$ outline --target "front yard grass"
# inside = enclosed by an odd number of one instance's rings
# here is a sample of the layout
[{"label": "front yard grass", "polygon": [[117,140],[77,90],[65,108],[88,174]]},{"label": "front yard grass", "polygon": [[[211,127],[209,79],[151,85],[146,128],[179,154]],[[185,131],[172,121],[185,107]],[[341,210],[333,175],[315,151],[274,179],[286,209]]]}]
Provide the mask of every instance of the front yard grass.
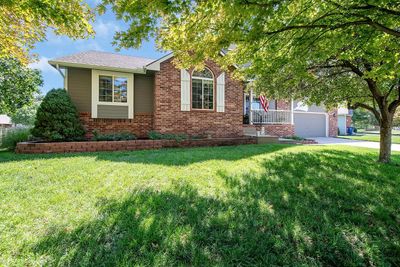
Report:
[{"label": "front yard grass", "polygon": [[155,266],[195,265],[200,266],[216,265],[225,266],[233,265],[342,266],[400,266],[400,153],[393,154],[394,165],[376,164],[377,151],[361,148],[318,146],[250,145],[233,147],[173,149],[154,151],[114,152],[55,155],[18,155],[7,152],[0,152],[0,266],[36,266],[40,265],[77,266]]},{"label": "front yard grass", "polygon": [[[362,135],[344,136],[338,136],[341,138],[349,139],[354,140],[371,141],[375,142],[379,142],[380,140],[380,135],[378,134],[364,134],[366,135]],[[392,144],[400,144],[400,136],[398,136],[392,135]]]}]

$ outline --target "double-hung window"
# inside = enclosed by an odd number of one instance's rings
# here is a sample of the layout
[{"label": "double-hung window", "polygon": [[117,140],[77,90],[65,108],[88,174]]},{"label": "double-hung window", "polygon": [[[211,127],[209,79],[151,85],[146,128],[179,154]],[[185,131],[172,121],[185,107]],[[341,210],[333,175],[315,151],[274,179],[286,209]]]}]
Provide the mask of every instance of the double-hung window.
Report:
[{"label": "double-hung window", "polygon": [[127,103],[128,85],[128,78],[124,77],[113,76],[103,75],[99,75],[99,102],[123,103]]},{"label": "double-hung window", "polygon": [[212,72],[206,68],[202,71],[193,71],[192,76],[192,109],[197,109],[214,110],[214,78]]}]

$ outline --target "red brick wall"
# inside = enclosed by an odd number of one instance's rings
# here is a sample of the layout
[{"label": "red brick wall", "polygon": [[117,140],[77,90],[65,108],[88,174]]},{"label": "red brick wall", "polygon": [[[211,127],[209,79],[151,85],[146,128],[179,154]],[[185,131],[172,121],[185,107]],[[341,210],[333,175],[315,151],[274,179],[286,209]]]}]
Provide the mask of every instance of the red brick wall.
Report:
[{"label": "red brick wall", "polygon": [[[242,83],[233,79],[228,75],[226,75],[225,86],[225,112],[207,111],[196,110],[188,111],[181,111],[181,95],[180,70],[174,67],[171,59],[161,63],[160,67],[161,71],[156,73],[155,78],[154,118],[154,130],[166,133],[185,133],[189,135],[196,135],[209,134],[214,137],[233,137],[243,135],[243,116],[242,112],[244,87]],[[216,78],[223,72],[215,63],[209,61],[205,64],[213,73]],[[214,100],[215,102],[217,98],[215,89],[214,94]],[[214,107],[216,107],[216,103],[214,102]]]},{"label": "red brick wall", "polygon": [[96,118],[98,119],[91,118],[91,113],[88,112],[84,113],[80,113],[80,117],[83,124],[87,132],[87,136],[91,138],[93,130],[97,130],[101,133],[130,132],[139,137],[147,137],[148,132],[152,130],[153,126],[153,115],[146,113],[137,113],[134,115],[134,119],[104,119]]},{"label": "red brick wall", "polygon": [[258,131],[261,131],[261,128],[264,127],[266,135],[273,135],[281,137],[286,136],[294,136],[294,125],[290,124],[266,124],[264,125],[244,125],[244,127],[255,128],[257,132]]},{"label": "red brick wall", "polygon": [[332,137],[336,137],[338,133],[338,122],[337,113],[337,109],[333,110],[328,112],[329,118],[329,136]]},{"label": "red brick wall", "polygon": [[291,101],[281,100],[277,100],[277,108],[275,109],[280,110],[290,110],[291,108]]}]

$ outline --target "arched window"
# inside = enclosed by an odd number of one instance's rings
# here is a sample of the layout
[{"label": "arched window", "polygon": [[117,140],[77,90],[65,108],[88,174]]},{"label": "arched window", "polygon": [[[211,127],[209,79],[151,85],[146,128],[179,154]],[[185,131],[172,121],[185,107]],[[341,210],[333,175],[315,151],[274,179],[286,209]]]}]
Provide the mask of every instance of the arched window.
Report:
[{"label": "arched window", "polygon": [[213,110],[214,108],[213,104],[214,100],[214,77],[212,72],[207,68],[202,71],[198,71],[194,70],[192,74],[192,109],[202,109]]}]

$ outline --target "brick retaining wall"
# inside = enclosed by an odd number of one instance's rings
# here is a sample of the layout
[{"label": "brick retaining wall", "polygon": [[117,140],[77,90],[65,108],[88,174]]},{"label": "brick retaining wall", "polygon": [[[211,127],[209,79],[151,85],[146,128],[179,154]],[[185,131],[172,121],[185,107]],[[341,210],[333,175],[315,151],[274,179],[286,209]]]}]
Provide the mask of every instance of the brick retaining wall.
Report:
[{"label": "brick retaining wall", "polygon": [[245,128],[253,128],[257,130],[255,131],[261,131],[261,128],[264,127],[265,131],[266,134],[271,135],[282,137],[287,136],[291,136],[295,135],[294,129],[294,125],[290,124],[268,124],[260,125],[256,124],[252,125],[246,125],[246,124],[242,126]]},{"label": "brick retaining wall", "polygon": [[85,152],[110,151],[133,150],[140,150],[155,149],[175,147],[190,147],[213,146],[241,145],[244,144],[256,144],[256,139],[249,137],[242,137],[240,138],[219,138],[211,139],[187,140],[179,142],[172,140],[140,140],[118,141],[97,141],[75,142],[64,142],[44,143],[22,142],[17,144],[16,153],[30,154],[49,153],[62,153]]}]

